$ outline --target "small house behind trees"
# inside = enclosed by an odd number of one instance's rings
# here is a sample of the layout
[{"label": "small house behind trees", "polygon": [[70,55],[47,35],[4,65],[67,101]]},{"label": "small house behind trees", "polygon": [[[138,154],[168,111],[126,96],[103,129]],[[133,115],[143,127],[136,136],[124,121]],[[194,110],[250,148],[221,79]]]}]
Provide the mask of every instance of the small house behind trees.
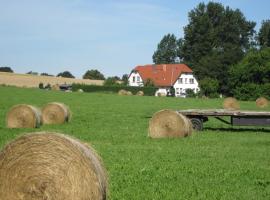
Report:
[{"label": "small house behind trees", "polygon": [[146,86],[150,79],[154,86],[159,88],[156,93],[156,95],[167,95],[170,91],[171,88],[174,88],[176,97],[186,97],[186,91],[189,89],[193,90],[195,94],[200,91],[199,87],[198,82],[194,76],[192,71],[187,65],[183,64],[161,64],[157,65],[150,65],[138,66],[132,70],[129,76],[128,81],[129,86],[137,86],[141,87]]}]

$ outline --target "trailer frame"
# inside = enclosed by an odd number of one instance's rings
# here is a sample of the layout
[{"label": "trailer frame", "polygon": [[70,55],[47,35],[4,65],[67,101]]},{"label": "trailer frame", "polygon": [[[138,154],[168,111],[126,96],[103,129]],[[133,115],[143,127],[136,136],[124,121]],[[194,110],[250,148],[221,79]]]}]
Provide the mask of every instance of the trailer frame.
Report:
[{"label": "trailer frame", "polygon": [[[203,110],[199,109],[191,109],[187,110],[178,110],[177,112],[184,115],[189,118],[192,123],[194,129],[199,131],[203,130],[203,123],[207,121],[209,117],[213,117],[224,123],[234,126],[234,125],[241,126],[270,126],[270,112],[254,111],[242,111],[236,110],[214,109],[207,109]],[[225,120],[223,117],[230,117],[230,121]]]}]

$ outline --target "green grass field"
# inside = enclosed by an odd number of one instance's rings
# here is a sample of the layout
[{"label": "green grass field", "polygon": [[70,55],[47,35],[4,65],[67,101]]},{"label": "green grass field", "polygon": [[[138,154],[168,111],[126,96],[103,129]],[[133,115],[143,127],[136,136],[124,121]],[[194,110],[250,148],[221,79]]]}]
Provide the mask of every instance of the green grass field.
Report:
[{"label": "green grass field", "polygon": [[[38,131],[53,131],[67,134],[89,143],[94,147],[103,159],[109,176],[109,199],[119,200],[123,199],[132,200],[159,199],[163,200],[194,199],[270,199],[270,128],[240,127],[232,127],[213,119],[205,124],[205,130],[201,132],[195,132],[190,138],[174,139],[151,139],[147,137],[148,122],[153,113],[162,109],[217,108],[221,108],[222,100],[184,99],[129,96],[120,96],[112,94],[84,93],[70,93],[47,91],[36,89],[22,89],[11,87],[0,87],[0,147],[21,134]],[[5,124],[5,115],[11,106],[22,103],[35,105],[40,107],[45,104],[53,101],[63,102],[69,106],[73,115],[70,123],[63,125],[47,125],[37,129],[6,129]],[[256,110],[255,102],[240,102],[241,110]]]}]

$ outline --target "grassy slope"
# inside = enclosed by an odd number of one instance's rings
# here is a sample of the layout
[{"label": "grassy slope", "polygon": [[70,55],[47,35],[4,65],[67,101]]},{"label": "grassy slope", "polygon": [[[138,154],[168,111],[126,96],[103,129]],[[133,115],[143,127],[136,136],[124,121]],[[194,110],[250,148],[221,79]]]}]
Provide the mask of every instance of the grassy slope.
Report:
[{"label": "grassy slope", "polygon": [[[216,108],[221,108],[221,100],[213,100],[191,99],[121,96],[105,94],[68,93],[43,91],[36,89],[21,89],[9,87],[0,87],[0,147],[18,135],[28,132],[47,130],[61,132],[72,135],[84,141],[91,143],[102,157],[108,171],[110,182],[110,199],[225,199],[269,199],[270,195],[270,129],[238,128],[232,128],[213,119],[206,123],[206,130],[200,133],[195,133],[192,137],[181,139],[168,139],[152,140],[147,137],[148,122],[153,113],[161,109]],[[70,106],[73,114],[72,122],[65,125],[43,126],[39,129],[21,129],[10,130],[5,127],[5,114],[13,104],[26,103],[41,106],[50,101],[58,101],[63,102]],[[252,110],[256,109],[253,102],[241,102],[241,108]]]}]

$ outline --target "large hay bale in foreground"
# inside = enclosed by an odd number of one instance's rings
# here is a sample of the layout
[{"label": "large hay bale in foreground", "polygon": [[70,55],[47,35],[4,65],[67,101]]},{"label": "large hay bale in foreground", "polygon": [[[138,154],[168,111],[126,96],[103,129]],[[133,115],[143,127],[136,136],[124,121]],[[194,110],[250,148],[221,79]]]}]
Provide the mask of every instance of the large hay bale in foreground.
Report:
[{"label": "large hay bale in foreground", "polygon": [[143,91],[139,91],[135,94],[138,96],[144,96],[144,92]]},{"label": "large hay bale in foreground", "polygon": [[228,97],[227,99],[226,97],[223,103],[223,107],[224,109],[233,110],[239,110],[240,108],[240,106],[238,102],[235,98],[232,97]]},{"label": "large hay bale in foreground", "polygon": [[160,111],[155,113],[152,117],[149,122],[149,136],[152,138],[176,137],[185,137],[192,134],[192,125],[189,120],[185,116],[174,111],[168,110],[162,110]]},{"label": "large hay bale in foreground", "polygon": [[261,97],[257,99],[256,102],[257,107],[262,108],[264,108],[268,106],[269,105],[269,101],[265,98],[263,97]]},{"label": "large hay bale in foreground", "polygon": [[22,136],[8,144],[0,153],[0,199],[3,200],[61,200],[105,200],[107,192],[107,178],[105,170],[100,159],[94,151],[94,150],[74,139],[63,135],[42,132]]},{"label": "large hay bale in foreground", "polygon": [[122,89],[118,91],[118,95],[123,95],[121,96],[126,95],[127,95],[127,91],[123,89]]},{"label": "large hay bale in foreground", "polygon": [[43,124],[61,124],[70,121],[71,115],[69,108],[65,105],[66,104],[55,102],[51,102],[53,103],[49,103],[42,108],[42,120]]},{"label": "large hay bale in foreground", "polygon": [[21,105],[16,105],[11,108],[7,114],[6,121],[7,127],[10,128],[36,128],[40,126],[41,124],[41,113],[39,109],[33,106],[24,104],[19,104]]}]

